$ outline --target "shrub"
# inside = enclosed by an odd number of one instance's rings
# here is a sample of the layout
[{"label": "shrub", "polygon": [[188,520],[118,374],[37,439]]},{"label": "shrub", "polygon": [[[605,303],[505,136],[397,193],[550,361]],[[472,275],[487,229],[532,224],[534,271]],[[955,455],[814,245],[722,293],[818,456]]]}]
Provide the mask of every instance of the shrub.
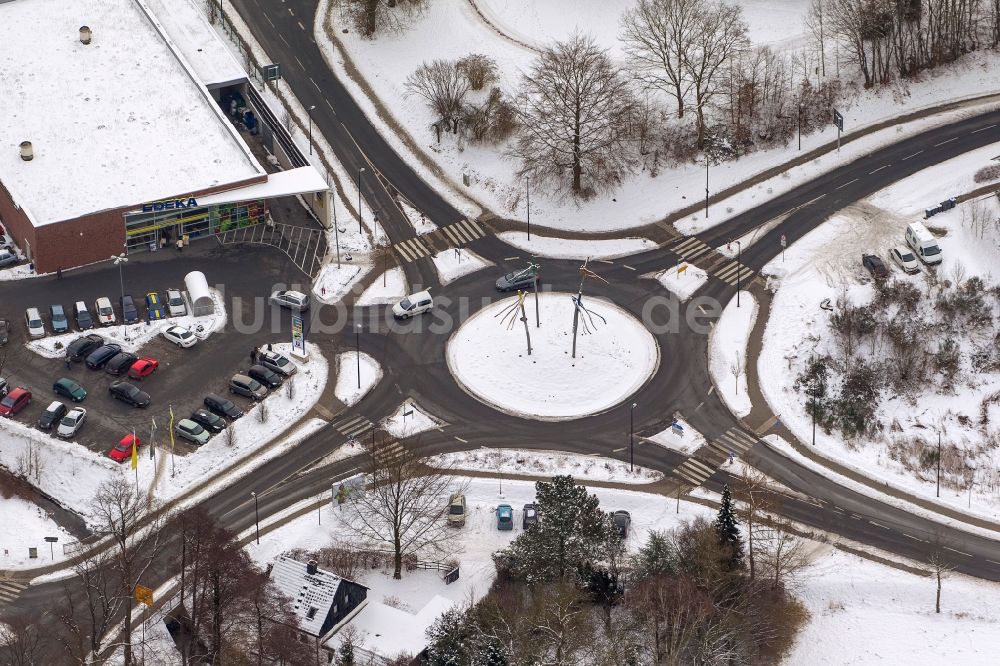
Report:
[{"label": "shrub", "polygon": [[457,61],[457,68],[466,78],[472,90],[478,91],[497,81],[497,65],[493,59],[483,54],[471,54]]}]

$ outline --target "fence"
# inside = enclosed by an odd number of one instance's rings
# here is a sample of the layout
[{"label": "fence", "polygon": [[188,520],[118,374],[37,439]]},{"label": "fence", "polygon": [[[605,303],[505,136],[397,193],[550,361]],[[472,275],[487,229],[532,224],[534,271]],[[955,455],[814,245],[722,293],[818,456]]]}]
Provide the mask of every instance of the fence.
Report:
[{"label": "fence", "polygon": [[220,232],[216,237],[220,244],[248,243],[275,247],[285,253],[299,269],[311,279],[315,278],[322,266],[322,262],[327,250],[327,239],[324,231],[301,226],[280,224],[257,224],[255,225]]}]

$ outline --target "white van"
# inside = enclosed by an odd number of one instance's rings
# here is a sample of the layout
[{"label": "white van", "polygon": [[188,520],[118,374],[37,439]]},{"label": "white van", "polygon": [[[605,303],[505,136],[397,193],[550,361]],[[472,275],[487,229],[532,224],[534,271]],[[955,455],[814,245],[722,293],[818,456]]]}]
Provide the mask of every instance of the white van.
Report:
[{"label": "white van", "polygon": [[103,326],[115,325],[116,321],[116,317],[110,299],[106,297],[99,297],[95,303],[95,310],[98,316],[98,322]]},{"label": "white van", "polygon": [[392,310],[394,317],[401,319],[405,319],[430,310],[433,306],[433,299],[428,290],[424,290],[403,298],[403,299],[393,306]]},{"label": "white van", "polygon": [[25,322],[30,338],[37,338],[44,337],[46,333],[42,319],[37,308],[32,307],[25,310]]},{"label": "white van", "polygon": [[942,262],[942,252],[934,235],[920,222],[908,224],[905,236],[907,244],[911,247],[916,255],[926,264],[937,264]]}]

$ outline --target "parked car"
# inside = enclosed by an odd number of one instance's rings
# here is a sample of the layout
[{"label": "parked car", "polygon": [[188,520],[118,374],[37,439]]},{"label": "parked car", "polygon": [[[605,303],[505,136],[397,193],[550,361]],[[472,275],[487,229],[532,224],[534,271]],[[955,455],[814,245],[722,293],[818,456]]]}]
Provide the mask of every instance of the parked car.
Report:
[{"label": "parked car", "polygon": [[123,324],[134,324],[139,322],[139,315],[132,296],[127,294],[120,297],[120,303],[122,314]]},{"label": "parked car", "polygon": [[263,350],[259,357],[259,364],[278,374],[286,377],[294,375],[297,371],[297,366],[289,359],[283,355],[277,352]]},{"label": "parked car", "polygon": [[282,377],[277,373],[262,365],[251,365],[246,374],[251,378],[257,381],[270,389],[274,389],[278,387],[282,384]]},{"label": "parked car", "polygon": [[496,512],[497,516],[497,526],[498,530],[505,531],[513,530],[513,510],[510,504],[500,504],[497,508]]},{"label": "parked car", "polygon": [[149,376],[158,369],[158,360],[148,357],[144,357],[134,361],[128,371],[128,376],[133,379],[142,379]]},{"label": "parked car", "polygon": [[106,297],[100,297],[95,302],[95,308],[98,318],[98,323],[103,326],[108,326],[116,324],[116,317],[110,299]]},{"label": "parked car", "polygon": [[133,363],[137,361],[137,356],[133,353],[121,351],[108,361],[105,365],[105,372],[113,376],[118,376],[129,371]]},{"label": "parked car", "polygon": [[211,433],[218,433],[225,429],[227,423],[222,417],[205,409],[199,409],[192,413],[190,419],[202,426]]},{"label": "parked car", "polygon": [[878,256],[867,254],[863,254],[863,266],[877,279],[883,279],[888,277],[889,273],[888,269],[882,260]]},{"label": "parked car", "polygon": [[64,403],[57,401],[53,401],[43,412],[39,418],[37,424],[38,428],[42,430],[49,430],[58,423],[66,414],[68,410]]},{"label": "parked car", "polygon": [[133,446],[137,449],[141,446],[141,440],[130,433],[124,437],[109,451],[108,456],[112,459],[119,463],[131,458]]},{"label": "parked car", "polygon": [[539,514],[537,505],[533,503],[524,504],[522,516],[522,528],[525,530],[534,525],[539,523]]},{"label": "parked car", "polygon": [[101,368],[116,355],[122,351],[120,345],[113,343],[109,343],[101,346],[90,353],[86,358],[85,362],[88,368],[92,370],[96,370]]},{"label": "parked car", "polygon": [[204,405],[212,412],[218,415],[231,419],[235,419],[243,416],[243,411],[236,406],[233,402],[214,393],[210,393],[204,399]]},{"label": "parked car", "polygon": [[57,334],[67,332],[69,329],[69,322],[66,316],[63,306],[60,304],[54,304],[50,306],[50,313],[53,332]]},{"label": "parked car", "polygon": [[56,431],[56,435],[62,438],[69,438],[75,436],[83,425],[87,415],[87,410],[81,407],[75,407],[66,413],[60,421]]},{"label": "parked car", "polygon": [[53,385],[53,392],[74,402],[81,402],[87,397],[87,391],[75,381],[64,377],[57,380]]},{"label": "parked car", "polygon": [[37,308],[28,308],[25,312],[25,322],[29,336],[32,338],[40,338],[46,336],[46,331],[40,314]]},{"label": "parked car", "polygon": [[167,311],[170,317],[177,317],[186,315],[186,305],[180,290],[176,289],[168,289],[166,292],[166,301]]},{"label": "parked car", "polygon": [[914,274],[920,272],[920,267],[915,255],[908,249],[904,247],[895,247],[890,250],[890,257],[906,274]]},{"label": "parked car", "polygon": [[0,416],[11,416],[15,415],[30,404],[32,397],[31,392],[20,386],[9,391],[0,401]]},{"label": "parked car", "polygon": [[175,433],[182,438],[187,440],[198,446],[203,445],[209,441],[210,435],[206,429],[195,421],[188,419],[182,419],[175,424]]},{"label": "parked car", "polygon": [[0,378],[0,398],[1,398],[7,395],[9,391],[9,386],[7,380],[1,377]]},{"label": "parked car", "polygon": [[631,517],[629,512],[624,510],[616,510],[611,515],[612,521],[622,540],[626,539],[629,532],[631,521]]},{"label": "parked car", "polygon": [[928,265],[941,263],[943,258],[941,249],[937,242],[936,238],[922,223],[916,222],[908,225],[905,235],[906,242],[914,252],[917,257]]},{"label": "parked car", "polygon": [[229,389],[232,393],[256,400],[263,400],[267,395],[267,389],[257,381],[245,375],[237,374],[231,378],[229,385]]},{"label": "parked car", "polygon": [[92,329],[94,326],[94,321],[84,301],[78,301],[74,303],[74,317],[78,330],[83,331]]},{"label": "parked car", "polygon": [[0,346],[4,345],[8,342],[9,338],[10,328],[10,322],[6,319],[0,318]]},{"label": "parked car", "polygon": [[7,249],[2,249],[0,252],[0,268],[10,266],[19,262],[18,257],[14,253]]},{"label": "parked car", "polygon": [[92,352],[104,344],[104,340],[101,336],[94,334],[89,334],[78,338],[68,345],[66,349],[66,358],[74,362],[80,362]]},{"label": "parked car", "polygon": [[146,295],[145,301],[147,310],[147,319],[151,322],[166,318],[166,309],[157,292],[151,292]]},{"label": "parked car", "polygon": [[272,292],[269,299],[270,303],[298,312],[301,312],[309,309],[310,303],[309,296],[301,292],[293,290],[281,290]]},{"label": "parked car", "polygon": [[129,382],[121,381],[114,381],[109,388],[109,392],[113,397],[134,407],[143,408],[149,406],[151,399],[148,394]]},{"label": "parked car", "polygon": [[197,338],[191,330],[183,326],[173,325],[164,330],[162,334],[165,339],[183,348],[190,348],[196,344]]},{"label": "parked car", "polygon": [[503,292],[507,292],[517,290],[525,290],[532,289],[537,285],[538,278],[533,269],[526,268],[519,271],[509,273],[497,279],[495,284],[498,291]]},{"label": "parked car", "polygon": [[459,493],[455,493],[450,496],[448,516],[447,520],[448,524],[459,527],[464,526],[466,519],[466,500],[464,494]]},{"label": "parked car", "polygon": [[392,307],[392,311],[395,318],[400,319],[405,319],[430,310],[433,306],[433,299],[427,289],[405,297]]}]

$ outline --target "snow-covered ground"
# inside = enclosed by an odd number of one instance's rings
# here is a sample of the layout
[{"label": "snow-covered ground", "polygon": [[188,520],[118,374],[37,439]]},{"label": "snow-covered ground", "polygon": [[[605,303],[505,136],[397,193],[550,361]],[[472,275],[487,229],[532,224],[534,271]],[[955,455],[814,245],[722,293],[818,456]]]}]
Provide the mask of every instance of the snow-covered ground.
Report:
[{"label": "snow-covered ground", "polygon": [[409,204],[404,201],[400,201],[400,207],[407,219],[413,227],[415,232],[419,235],[423,235],[435,231],[438,227],[425,215]]},{"label": "snow-covered ground", "polygon": [[351,262],[343,261],[343,257],[339,269],[335,260],[329,260],[323,265],[314,282],[312,290],[313,297],[322,302],[328,304],[335,303],[343,298],[351,289],[354,284],[365,276],[373,268],[367,260],[362,260],[356,257]]},{"label": "snow-covered ground", "polygon": [[351,406],[361,400],[381,379],[383,374],[380,364],[371,356],[363,352],[343,352],[337,356],[336,365],[336,374],[335,397],[346,405]]},{"label": "snow-covered ground", "polygon": [[714,384],[729,408],[740,418],[750,413],[752,407],[747,390],[746,363],[747,343],[757,315],[758,306],[754,297],[748,292],[740,292],[739,308],[735,295],[729,302],[712,330],[709,346],[709,362]]},{"label": "snow-covered ground", "polygon": [[529,241],[525,232],[515,231],[505,231],[496,235],[503,241],[534,256],[561,259],[612,259],[653,249],[657,246],[649,239],[632,237],[628,238],[608,240],[584,240],[564,239],[535,235]]},{"label": "snow-covered ground", "polygon": [[[63,544],[75,540],[72,536],[52,520],[47,513],[33,503],[18,497],[2,497],[0,501],[0,515],[4,516],[0,522],[0,550],[3,554],[0,558],[0,567],[10,569],[28,565],[38,566],[64,560]],[[50,544],[44,541],[44,537],[55,537],[59,540],[50,550]],[[30,559],[29,548],[37,548],[37,559]]]},{"label": "snow-covered ground", "polygon": [[683,419],[677,419],[677,423],[682,427],[680,435],[669,426],[663,430],[647,438],[642,439],[688,455],[707,443],[705,437],[695,430]]},{"label": "snow-covered ground", "polygon": [[478,471],[500,475],[511,474],[546,477],[569,474],[580,480],[643,484],[661,480],[663,473],[638,466],[631,470],[628,463],[610,458],[554,451],[546,452],[521,449],[503,449],[481,448],[475,450],[436,455],[430,458],[428,464],[448,469]]},{"label": "snow-covered ground", "polygon": [[571,419],[609,409],[636,391],[655,371],[659,362],[659,349],[656,341],[642,323],[624,310],[608,302],[594,298],[584,299],[584,306],[594,314],[581,313],[575,360],[571,357],[572,341],[573,301],[568,293],[547,292],[538,294],[541,326],[536,328],[533,298],[525,303],[532,348],[531,356],[527,354],[524,326],[512,311],[513,321],[501,314],[516,304],[517,297],[503,299],[484,308],[468,319],[450,339],[447,346],[448,367],[461,386],[473,396],[505,412],[545,420]]},{"label": "snow-covered ground", "polygon": [[431,429],[438,428],[442,425],[441,421],[422,409],[419,404],[412,400],[406,400],[392,414],[381,422],[382,428],[394,437],[401,438],[413,436]]},{"label": "snow-covered ground", "polygon": [[[225,328],[227,320],[227,314],[224,297],[218,290],[211,288],[209,290],[215,309],[213,314],[201,316],[186,315],[153,322],[143,321],[134,325],[118,325],[107,327],[101,327],[89,332],[98,334],[108,342],[119,344],[124,352],[141,353],[142,347],[170,326],[177,325],[186,327],[193,331],[198,338],[204,340],[210,335]],[[82,334],[75,331],[63,334],[49,336],[25,343],[28,349],[41,356],[48,358],[63,358],[66,353],[65,348]],[[186,310],[191,311],[189,301]],[[186,301],[188,295],[184,292]]]},{"label": "snow-covered ground", "polygon": [[[676,266],[665,270],[655,276],[662,286],[673,293],[681,302],[685,301],[706,283],[708,279],[706,271],[692,264],[686,263],[681,263]],[[678,272],[682,267],[682,271]]]},{"label": "snow-covered ground", "polygon": [[441,284],[445,285],[464,276],[494,264],[465,248],[455,248],[440,252],[432,256],[432,261],[438,273]]},{"label": "snow-covered ground", "polygon": [[359,306],[382,305],[397,302],[408,293],[406,280],[404,272],[401,267],[395,267],[388,270],[374,281],[361,295],[355,303]]}]

